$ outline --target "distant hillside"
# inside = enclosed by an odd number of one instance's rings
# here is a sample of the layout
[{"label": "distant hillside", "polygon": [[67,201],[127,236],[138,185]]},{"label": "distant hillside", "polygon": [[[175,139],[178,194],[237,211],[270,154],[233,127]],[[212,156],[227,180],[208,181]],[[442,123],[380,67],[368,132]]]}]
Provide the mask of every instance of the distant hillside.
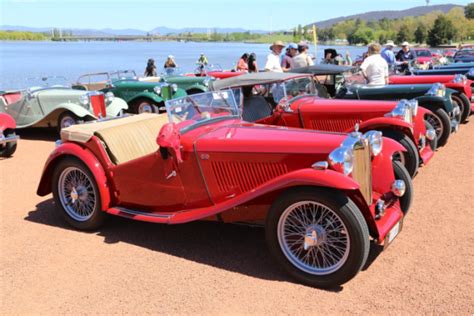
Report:
[{"label": "distant hillside", "polygon": [[444,13],[448,12],[452,9],[456,7],[462,7],[462,6],[450,4],[446,4],[444,5],[440,5],[422,6],[416,7],[409,9],[397,11],[376,11],[353,15],[344,17],[340,17],[318,22],[309,24],[308,26],[312,26],[314,23],[319,28],[326,28],[330,27],[339,22],[352,19],[360,19],[366,21],[374,21],[379,20],[383,18],[394,19],[407,17],[411,16],[415,17],[425,15],[434,11],[440,11]]}]

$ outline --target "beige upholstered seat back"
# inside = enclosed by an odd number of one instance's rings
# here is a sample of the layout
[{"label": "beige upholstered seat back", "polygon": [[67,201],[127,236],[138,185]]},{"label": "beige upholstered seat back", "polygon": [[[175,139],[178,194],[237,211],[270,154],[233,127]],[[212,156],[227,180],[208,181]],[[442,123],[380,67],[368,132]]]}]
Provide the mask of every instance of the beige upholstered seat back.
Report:
[{"label": "beige upholstered seat back", "polygon": [[105,143],[106,149],[112,162],[117,165],[123,163],[139,158],[157,151],[159,147],[156,142],[157,137],[162,126],[168,122],[167,114],[153,115],[146,119],[115,126],[105,128],[95,131],[94,135],[101,139]]},{"label": "beige upholstered seat back", "polygon": [[94,91],[103,89],[107,86],[107,82],[105,81],[101,82],[99,82],[86,84],[82,84],[86,89],[86,90],[90,91]]}]

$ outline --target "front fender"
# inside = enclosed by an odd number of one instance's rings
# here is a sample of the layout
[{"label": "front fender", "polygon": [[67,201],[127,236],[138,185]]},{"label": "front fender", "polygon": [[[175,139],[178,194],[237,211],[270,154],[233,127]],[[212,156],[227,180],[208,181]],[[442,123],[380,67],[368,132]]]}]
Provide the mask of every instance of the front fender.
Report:
[{"label": "front fender", "polygon": [[143,98],[151,100],[156,103],[160,103],[164,102],[164,99],[160,96],[153,92],[144,91],[133,96],[133,98],[129,99],[128,102],[129,104],[133,102],[138,99],[143,99]]},{"label": "front fender", "polygon": [[15,129],[16,127],[16,123],[14,119],[8,114],[4,113],[0,113],[0,132],[5,130],[8,129]]},{"label": "front fender", "polygon": [[107,117],[115,117],[121,114],[122,111],[128,109],[128,105],[123,99],[119,98],[114,98],[113,102],[110,103],[106,108]]},{"label": "front fender", "polygon": [[444,109],[447,113],[451,113],[453,109],[453,106],[450,98],[452,93],[448,93],[448,88],[445,97],[433,96],[424,95],[416,98],[414,99],[418,100],[419,105],[430,110],[430,111],[434,111],[438,108],[440,108]]},{"label": "front fender", "polygon": [[205,92],[209,90],[210,89],[206,86],[201,84],[193,84],[189,86],[186,89],[186,91],[195,90],[199,90],[203,92]]},{"label": "front fender", "polygon": [[[411,139],[414,141],[413,125],[402,120],[396,118],[390,117],[378,117],[365,121],[361,122],[359,127],[359,131],[364,133],[370,130],[396,129],[401,131]],[[348,133],[353,131],[347,131]]]},{"label": "front fender", "polygon": [[228,210],[262,196],[272,192],[299,186],[310,186],[325,187],[353,193],[362,196],[359,190],[359,184],[351,178],[332,170],[317,170],[309,169],[302,169],[288,173],[274,179],[260,186],[255,189],[242,194],[235,198],[221,202],[212,206],[204,208],[192,210],[188,210],[178,213],[169,219],[168,224],[175,224],[184,223],[209,217]]},{"label": "front fender", "polygon": [[93,175],[97,184],[100,194],[102,205],[102,210],[107,210],[110,206],[111,199],[105,172],[102,166],[96,157],[87,149],[75,143],[65,143],[56,148],[49,156],[45,164],[37,190],[37,194],[40,196],[44,196],[52,192],[52,184],[51,182],[54,170],[61,159],[68,157],[74,157],[81,161],[89,168]]}]

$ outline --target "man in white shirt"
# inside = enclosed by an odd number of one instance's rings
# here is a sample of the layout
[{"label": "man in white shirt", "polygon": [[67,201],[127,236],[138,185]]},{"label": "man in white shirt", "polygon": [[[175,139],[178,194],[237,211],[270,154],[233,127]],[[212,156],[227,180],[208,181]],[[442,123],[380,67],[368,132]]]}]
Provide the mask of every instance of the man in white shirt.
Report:
[{"label": "man in white shirt", "polygon": [[282,51],[285,46],[283,42],[281,41],[275,41],[272,46],[270,46],[271,53],[267,56],[267,61],[264,67],[265,71],[279,72],[283,72],[281,65],[280,59],[280,55]]},{"label": "man in white shirt", "polygon": [[307,52],[309,48],[309,47],[307,43],[308,42],[302,41],[298,44],[298,50],[299,54],[294,57],[293,56],[293,60],[294,68],[301,68],[314,65],[314,63],[311,57],[312,56],[309,56]]},{"label": "man in white shirt", "polygon": [[369,85],[384,85],[388,84],[388,79],[389,75],[388,68],[388,64],[384,58],[380,55],[381,47],[379,43],[375,43],[368,46],[368,57],[364,61],[361,66],[362,73]]}]

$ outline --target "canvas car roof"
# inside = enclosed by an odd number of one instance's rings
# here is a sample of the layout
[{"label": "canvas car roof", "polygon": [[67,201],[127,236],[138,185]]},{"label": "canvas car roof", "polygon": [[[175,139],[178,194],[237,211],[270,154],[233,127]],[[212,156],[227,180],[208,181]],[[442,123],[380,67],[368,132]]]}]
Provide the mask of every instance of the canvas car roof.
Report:
[{"label": "canvas car roof", "polygon": [[259,84],[264,84],[278,82],[300,77],[307,77],[307,75],[302,74],[288,73],[266,72],[259,72],[257,73],[251,73],[211,82],[209,87],[213,90],[219,90],[229,88],[233,88],[245,86],[249,86]]},{"label": "canvas car roof", "polygon": [[332,75],[339,74],[350,71],[354,69],[354,67],[347,66],[343,66],[328,64],[320,64],[316,65],[305,67],[294,69],[291,70],[292,73],[309,73],[315,75]]}]

